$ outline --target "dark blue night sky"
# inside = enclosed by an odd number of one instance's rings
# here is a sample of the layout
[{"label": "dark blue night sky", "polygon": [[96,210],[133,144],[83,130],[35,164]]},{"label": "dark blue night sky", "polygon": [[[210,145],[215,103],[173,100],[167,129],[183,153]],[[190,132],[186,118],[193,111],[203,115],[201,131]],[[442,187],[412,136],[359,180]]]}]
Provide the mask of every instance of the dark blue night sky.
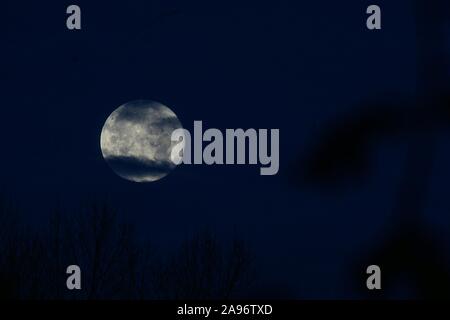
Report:
[{"label": "dark blue night sky", "polygon": [[[373,1],[320,1],[223,1],[156,1],[76,2],[82,8],[82,31],[68,31],[65,26],[67,1],[55,4],[45,1],[22,3],[7,1],[2,34],[2,155],[0,177],[2,193],[11,198],[26,215],[29,224],[39,229],[51,210],[57,207],[74,212],[81,203],[94,199],[106,200],[118,210],[123,218],[137,225],[140,236],[152,242],[163,251],[169,251],[195,232],[206,228],[224,240],[238,233],[252,248],[262,280],[257,283],[262,293],[292,298],[365,298],[358,288],[358,277],[364,278],[366,269],[358,267],[359,259],[381,245],[392,230],[394,203],[405,163],[407,144],[402,134],[375,136],[367,150],[369,168],[355,178],[350,175],[329,184],[303,181],[298,172],[303,170],[303,161],[330,127],[366,110],[373,101],[383,101],[401,109],[412,108],[419,89],[417,23],[412,1],[376,1],[382,9],[383,30],[369,31],[366,27],[366,9]],[[181,165],[161,181],[145,184],[133,183],[117,177],[102,157],[99,142],[101,129],[108,115],[122,104],[137,99],[151,99],[165,104],[175,112],[185,128],[191,130],[194,120],[202,120],[204,128],[280,128],[280,172],[274,176],[259,176],[259,166],[229,166]],[[447,251],[450,244],[450,207],[447,184],[450,174],[449,132],[445,128],[439,131],[422,222],[426,224]]]}]

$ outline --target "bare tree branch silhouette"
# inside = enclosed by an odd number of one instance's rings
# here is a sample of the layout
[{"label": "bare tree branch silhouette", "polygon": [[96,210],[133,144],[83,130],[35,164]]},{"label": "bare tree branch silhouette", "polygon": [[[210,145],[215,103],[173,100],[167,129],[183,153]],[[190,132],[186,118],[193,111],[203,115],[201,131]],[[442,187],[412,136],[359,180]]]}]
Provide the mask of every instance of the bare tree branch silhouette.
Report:
[{"label": "bare tree branch silhouette", "polygon": [[388,293],[392,283],[405,272],[412,274],[418,296],[423,298],[450,297],[450,275],[443,250],[436,240],[426,228],[423,219],[428,190],[429,179],[433,162],[436,137],[441,129],[449,126],[449,92],[448,57],[446,56],[444,30],[449,17],[449,4],[443,0],[431,2],[416,0],[414,4],[416,9],[417,25],[418,61],[417,65],[418,79],[417,96],[413,97],[414,102],[408,102],[404,98],[397,101],[383,102],[377,101],[368,103],[364,111],[357,116],[343,119],[324,134],[319,143],[310,153],[308,158],[301,160],[295,172],[297,181],[311,182],[325,184],[332,182],[336,187],[343,178],[362,178],[368,171],[370,145],[397,136],[405,138],[408,143],[408,152],[402,180],[396,196],[396,202],[393,209],[395,226],[392,233],[383,244],[361,263],[354,272],[361,275],[358,279],[359,287],[365,292],[364,265],[375,263],[380,265],[387,275],[383,294]]},{"label": "bare tree branch silhouette", "polygon": [[[209,232],[200,233],[188,240],[172,255],[165,259],[157,255],[155,249],[144,240],[137,240],[133,226],[122,222],[118,217],[116,210],[104,203],[94,203],[80,212],[73,214],[56,210],[50,215],[47,230],[40,233],[32,232],[26,228],[17,211],[5,201],[0,201],[0,217],[3,222],[0,226],[0,299],[196,299],[231,298],[249,288],[252,271],[252,256],[243,241],[235,239],[227,249]],[[82,272],[82,291],[70,291],[66,289],[66,267],[73,264],[80,265]]]}]

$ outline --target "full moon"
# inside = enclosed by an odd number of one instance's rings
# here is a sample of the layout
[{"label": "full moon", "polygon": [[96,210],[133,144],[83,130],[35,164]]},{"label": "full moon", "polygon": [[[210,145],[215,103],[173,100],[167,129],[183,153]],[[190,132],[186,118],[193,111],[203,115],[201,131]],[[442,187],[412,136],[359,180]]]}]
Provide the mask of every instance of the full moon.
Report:
[{"label": "full moon", "polygon": [[171,149],[177,143],[170,140],[173,131],[183,127],[174,112],[164,105],[158,102],[147,100],[139,100],[126,103],[117,108],[107,119],[102,130],[100,140],[101,149],[104,159],[116,174],[125,179],[136,182],[150,182],[158,180],[164,177],[176,166],[171,159]]}]

